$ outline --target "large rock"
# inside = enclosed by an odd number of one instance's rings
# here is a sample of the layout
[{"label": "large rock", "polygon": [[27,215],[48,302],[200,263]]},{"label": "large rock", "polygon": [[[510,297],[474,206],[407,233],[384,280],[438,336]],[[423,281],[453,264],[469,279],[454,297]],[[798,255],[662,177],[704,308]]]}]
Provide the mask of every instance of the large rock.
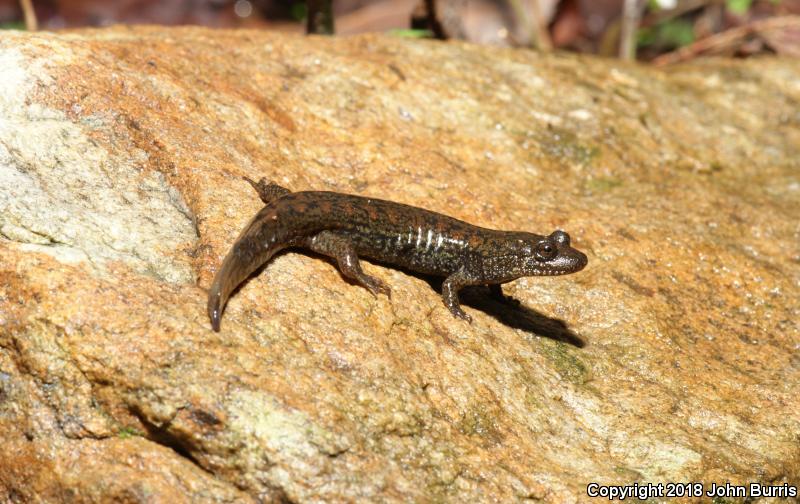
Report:
[{"label": "large rock", "polygon": [[[139,501],[510,501],[585,501],[587,485],[678,482],[792,484],[800,483],[800,84],[800,62],[770,59],[707,62],[665,71],[605,60],[375,36],[337,39],[198,29],[117,28],[50,34],[4,33],[0,41],[0,467],[0,500]],[[331,262],[291,251],[278,257],[233,296],[218,334],[211,331],[205,311],[205,289],[241,227],[262,205],[243,177],[267,177],[294,189],[324,189],[372,195],[433,209],[480,225],[545,233],[564,228],[591,260],[586,270],[570,277],[522,279],[506,286],[522,307],[491,302],[482,288],[465,294],[472,325],[453,319],[425,278],[370,263],[365,269],[393,286],[391,301],[343,280]]]}]

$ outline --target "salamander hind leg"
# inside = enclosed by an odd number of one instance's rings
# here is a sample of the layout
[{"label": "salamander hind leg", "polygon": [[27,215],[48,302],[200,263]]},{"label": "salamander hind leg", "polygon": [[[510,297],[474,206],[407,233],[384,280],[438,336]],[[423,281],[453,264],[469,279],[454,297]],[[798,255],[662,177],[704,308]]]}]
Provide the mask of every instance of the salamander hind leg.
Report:
[{"label": "salamander hind leg", "polygon": [[331,231],[323,231],[307,239],[304,245],[314,252],[336,259],[339,269],[343,276],[352,280],[369,290],[374,296],[381,292],[391,298],[390,288],[381,280],[363,272],[354,246],[348,238]]},{"label": "salamander hind leg", "polygon": [[272,182],[268,182],[266,178],[262,178],[257,182],[245,176],[241,177],[250,184],[255,189],[263,203],[266,204],[291,192],[290,190]]}]

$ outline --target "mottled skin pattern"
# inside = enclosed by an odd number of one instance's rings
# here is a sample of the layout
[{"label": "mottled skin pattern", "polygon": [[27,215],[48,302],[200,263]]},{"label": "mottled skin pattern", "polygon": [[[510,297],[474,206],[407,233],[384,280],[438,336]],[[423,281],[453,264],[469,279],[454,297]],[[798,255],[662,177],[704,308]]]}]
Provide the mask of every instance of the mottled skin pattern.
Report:
[{"label": "mottled skin pattern", "polygon": [[431,211],[390,201],[332,192],[305,191],[295,193],[263,179],[257,182],[244,178],[255,188],[265,205],[241,232],[216,275],[209,293],[208,312],[214,330],[219,331],[222,312],[231,293],[237,286],[281,249],[288,247],[302,247],[335,259],[342,274],[368,289],[374,295],[381,293],[390,296],[390,289],[382,281],[363,272],[358,257],[374,259],[422,273],[446,277],[442,286],[443,301],[453,315],[471,322],[471,317],[462,310],[459,303],[458,290],[467,285],[490,285],[494,294],[502,296],[499,285],[524,276],[560,275],[580,271],[587,263],[587,256],[571,247],[568,234],[558,230],[547,236],[523,232],[500,231],[483,228]]}]

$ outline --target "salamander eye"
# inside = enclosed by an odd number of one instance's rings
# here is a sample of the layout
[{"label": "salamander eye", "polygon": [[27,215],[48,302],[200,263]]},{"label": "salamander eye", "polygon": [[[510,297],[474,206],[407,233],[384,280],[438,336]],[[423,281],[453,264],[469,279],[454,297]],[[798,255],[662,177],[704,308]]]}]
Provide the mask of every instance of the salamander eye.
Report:
[{"label": "salamander eye", "polygon": [[565,246],[570,246],[570,239],[569,235],[565,232],[560,230],[556,230],[548,237],[553,240],[560,245]]},{"label": "salamander eye", "polygon": [[536,245],[535,253],[536,259],[540,261],[547,261],[553,259],[557,253],[557,249],[554,244],[549,241],[543,241]]}]

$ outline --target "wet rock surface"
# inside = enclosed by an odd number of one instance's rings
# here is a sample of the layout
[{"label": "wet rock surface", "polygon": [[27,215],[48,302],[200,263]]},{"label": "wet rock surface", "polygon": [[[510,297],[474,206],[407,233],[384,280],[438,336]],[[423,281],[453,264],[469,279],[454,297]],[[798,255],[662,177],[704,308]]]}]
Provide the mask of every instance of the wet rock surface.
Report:
[{"label": "wet rock surface", "polygon": [[[116,28],[53,34],[6,33],[0,41],[0,424],[0,500],[246,501],[583,501],[588,483],[617,484],[682,481],[782,484],[800,482],[800,97],[800,62],[786,60],[710,61],[664,71],[596,59],[376,36],[334,39],[200,29]],[[497,303],[481,288],[462,295],[473,324],[453,319],[428,279],[372,263],[364,268],[393,287],[391,301],[343,280],[331,262],[293,251],[278,256],[231,299],[220,334],[212,333],[205,312],[205,290],[228,247],[261,203],[242,177],[266,177],[295,190],[314,189],[364,194],[426,207],[482,226],[547,233],[561,227],[589,257],[588,269],[570,277],[521,279],[504,287],[521,305]]]}]

